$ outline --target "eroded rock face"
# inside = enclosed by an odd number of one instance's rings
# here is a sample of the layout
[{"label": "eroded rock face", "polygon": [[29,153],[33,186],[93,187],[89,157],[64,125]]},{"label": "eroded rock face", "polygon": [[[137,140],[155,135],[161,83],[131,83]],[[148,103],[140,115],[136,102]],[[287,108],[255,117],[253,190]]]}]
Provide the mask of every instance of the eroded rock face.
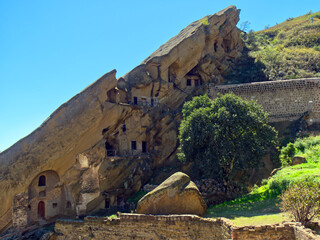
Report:
[{"label": "eroded rock face", "polygon": [[142,214],[154,214],[158,215],[165,214],[189,214],[204,215],[207,207],[196,185],[191,181],[189,176],[181,172],[177,172],[171,176],[156,188],[152,191],[147,194],[141,199],[139,201],[137,207],[137,213]]},{"label": "eroded rock face", "polygon": [[[57,109],[38,129],[0,154],[0,231],[9,226],[13,217],[18,216],[14,224],[30,224],[38,219],[47,220],[61,214],[72,216],[87,214],[94,211],[122,206],[126,200],[148,182],[156,168],[176,162],[177,138],[178,127],[181,117],[178,110],[186,99],[195,94],[205,91],[208,82],[223,83],[222,73],[226,71],[230,62],[240,56],[243,47],[240,36],[240,31],[236,27],[239,17],[239,10],[232,6],[222,11],[192,23],[152,54],[140,65],[121,78],[116,79],[114,70],[108,73]],[[54,185],[37,186],[41,176],[49,171],[53,172],[58,180]],[[26,196],[24,201],[15,201],[20,195]],[[31,193],[32,185],[36,190]]]}]

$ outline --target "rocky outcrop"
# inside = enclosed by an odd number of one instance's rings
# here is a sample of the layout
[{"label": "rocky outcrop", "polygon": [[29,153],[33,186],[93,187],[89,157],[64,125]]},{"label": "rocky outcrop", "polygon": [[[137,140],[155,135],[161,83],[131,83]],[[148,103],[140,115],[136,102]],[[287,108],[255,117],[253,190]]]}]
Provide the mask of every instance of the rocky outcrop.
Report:
[{"label": "rocky outcrop", "polygon": [[156,188],[152,191],[147,194],[141,199],[139,201],[137,207],[137,213],[142,214],[154,214],[158,215],[165,214],[189,214],[204,215],[207,207],[196,185],[191,181],[189,176],[181,172],[177,172],[171,176]]},{"label": "rocky outcrop", "polygon": [[307,162],[305,157],[301,156],[294,156],[293,158],[292,156],[291,163],[290,165],[292,166],[297,165],[304,163],[305,163]]},{"label": "rocky outcrop", "polygon": [[[150,179],[155,169],[165,165],[170,165],[176,161],[177,139],[178,126],[181,118],[178,110],[183,102],[193,95],[206,91],[207,83],[212,82],[218,84],[223,83],[222,75],[228,68],[229,64],[241,54],[243,45],[236,24],[239,19],[239,10],[232,6],[218,13],[192,23],[152,54],[140,65],[121,78],[116,79],[114,70],[108,73],[57,109],[38,129],[0,154],[0,230],[10,226],[13,216],[19,216],[19,219],[26,219],[27,224],[32,224],[37,217],[46,220],[65,214],[71,216],[82,215],[95,211],[123,206],[128,198]],[[12,201],[18,193],[28,197],[28,201]],[[20,209],[16,214],[12,209]]]}]

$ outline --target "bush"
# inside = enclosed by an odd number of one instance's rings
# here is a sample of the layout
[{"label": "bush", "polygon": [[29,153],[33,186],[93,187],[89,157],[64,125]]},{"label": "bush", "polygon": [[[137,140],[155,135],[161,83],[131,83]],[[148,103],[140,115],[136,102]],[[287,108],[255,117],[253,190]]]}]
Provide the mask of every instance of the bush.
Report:
[{"label": "bush", "polygon": [[296,154],[297,150],[297,149],[293,143],[288,143],[287,146],[281,149],[280,158],[281,163],[283,167],[291,164],[291,158]]},{"label": "bush", "polygon": [[273,195],[277,195],[276,196],[280,194],[285,190],[286,190],[290,182],[286,179],[278,180],[274,179],[276,180],[272,180],[269,184],[269,194]]},{"label": "bush", "polygon": [[320,216],[320,184],[312,179],[308,178],[303,181],[300,181],[294,184],[290,184],[287,190],[281,195],[281,199],[280,208],[282,212],[287,212],[293,217],[295,221],[300,222],[304,225],[308,222],[315,218]]}]

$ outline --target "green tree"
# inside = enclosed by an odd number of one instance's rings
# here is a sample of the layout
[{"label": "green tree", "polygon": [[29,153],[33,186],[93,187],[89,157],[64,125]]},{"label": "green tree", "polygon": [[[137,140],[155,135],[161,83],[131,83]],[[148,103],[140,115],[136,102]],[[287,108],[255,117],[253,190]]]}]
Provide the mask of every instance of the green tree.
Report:
[{"label": "green tree", "polygon": [[263,111],[261,106],[252,101],[246,101],[233,94],[226,94],[211,101],[206,95],[194,98],[193,100],[184,104],[183,111],[183,118],[179,130],[179,138],[180,144],[178,156],[182,162],[189,161],[193,161],[197,167],[204,176],[217,176],[224,177],[227,181],[235,169],[245,169],[257,166],[261,158],[269,147],[275,146],[277,137],[277,133],[272,127],[268,125],[268,115]]},{"label": "green tree", "polygon": [[280,207],[281,211],[290,213],[289,214],[293,217],[295,221],[300,222],[304,225],[308,222],[315,218],[320,216],[320,184],[313,179],[309,178],[290,185],[286,191],[280,196],[281,200]]}]

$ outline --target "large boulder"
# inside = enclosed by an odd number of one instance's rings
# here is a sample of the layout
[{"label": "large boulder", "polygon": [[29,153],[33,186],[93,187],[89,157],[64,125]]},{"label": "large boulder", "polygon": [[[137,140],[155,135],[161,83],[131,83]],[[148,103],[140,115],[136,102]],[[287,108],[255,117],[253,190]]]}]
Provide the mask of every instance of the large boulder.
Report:
[{"label": "large boulder", "polygon": [[137,209],[137,213],[144,214],[192,214],[201,215],[205,214],[207,207],[196,185],[191,181],[189,176],[181,172],[177,172],[171,176],[167,179],[155,189],[144,196],[138,203]]}]

